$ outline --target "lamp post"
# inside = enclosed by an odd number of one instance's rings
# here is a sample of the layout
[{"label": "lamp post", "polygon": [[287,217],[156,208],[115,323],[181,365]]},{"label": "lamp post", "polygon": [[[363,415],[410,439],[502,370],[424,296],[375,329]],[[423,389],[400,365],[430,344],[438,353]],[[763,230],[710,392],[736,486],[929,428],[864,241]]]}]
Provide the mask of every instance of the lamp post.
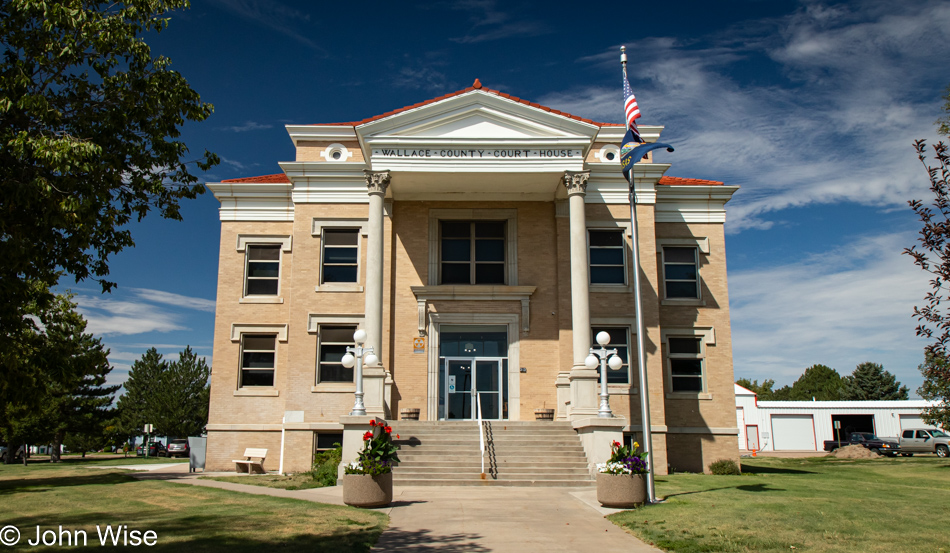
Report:
[{"label": "lamp post", "polygon": [[596,340],[600,347],[598,348],[591,347],[589,351],[589,355],[585,360],[585,366],[589,369],[596,369],[599,363],[601,371],[601,383],[600,406],[598,413],[598,418],[612,418],[613,415],[609,405],[609,398],[607,384],[607,367],[613,370],[618,370],[622,367],[623,363],[622,359],[617,355],[618,351],[616,348],[608,350],[606,346],[610,341],[610,337],[607,332],[601,331],[596,335]]},{"label": "lamp post", "polygon": [[362,347],[368,337],[366,331],[362,329],[357,329],[353,336],[356,347],[346,347],[346,353],[341,360],[344,367],[349,368],[355,367],[355,373],[354,378],[356,386],[354,407],[349,414],[352,416],[366,416],[366,411],[363,399],[363,385],[362,370],[364,362],[369,367],[376,367],[379,363],[379,358],[375,355],[372,347]]}]

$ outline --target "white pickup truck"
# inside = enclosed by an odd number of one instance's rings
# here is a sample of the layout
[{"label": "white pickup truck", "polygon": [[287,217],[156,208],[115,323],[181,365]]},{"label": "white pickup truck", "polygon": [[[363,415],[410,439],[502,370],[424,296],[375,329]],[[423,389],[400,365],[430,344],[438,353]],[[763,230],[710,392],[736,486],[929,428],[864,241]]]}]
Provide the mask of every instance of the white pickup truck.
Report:
[{"label": "white pickup truck", "polygon": [[950,456],[950,435],[940,430],[932,429],[906,429],[902,432],[899,442],[900,454],[906,456],[911,456],[915,453],[936,453],[937,456],[943,458]]}]

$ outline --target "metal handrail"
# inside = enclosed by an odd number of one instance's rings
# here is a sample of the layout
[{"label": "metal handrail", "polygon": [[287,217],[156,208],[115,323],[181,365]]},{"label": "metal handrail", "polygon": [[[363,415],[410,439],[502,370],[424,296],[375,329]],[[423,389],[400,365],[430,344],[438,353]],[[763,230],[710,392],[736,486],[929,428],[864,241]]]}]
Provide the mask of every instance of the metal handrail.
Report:
[{"label": "metal handrail", "polygon": [[479,428],[481,464],[481,479],[486,479],[485,468],[485,463],[484,459],[485,453],[485,441],[482,414],[481,392],[477,392],[477,420]]}]

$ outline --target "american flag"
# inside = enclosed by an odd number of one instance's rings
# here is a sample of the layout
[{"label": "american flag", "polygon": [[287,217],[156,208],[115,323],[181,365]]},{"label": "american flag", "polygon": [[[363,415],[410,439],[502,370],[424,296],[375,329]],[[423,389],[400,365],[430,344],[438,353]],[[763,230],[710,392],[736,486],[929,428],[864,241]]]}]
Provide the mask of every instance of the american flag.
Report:
[{"label": "american flag", "polygon": [[627,126],[632,133],[636,141],[642,143],[643,141],[640,136],[637,126],[635,122],[641,115],[636,99],[629,84],[625,74],[623,83],[624,97],[624,108]]}]

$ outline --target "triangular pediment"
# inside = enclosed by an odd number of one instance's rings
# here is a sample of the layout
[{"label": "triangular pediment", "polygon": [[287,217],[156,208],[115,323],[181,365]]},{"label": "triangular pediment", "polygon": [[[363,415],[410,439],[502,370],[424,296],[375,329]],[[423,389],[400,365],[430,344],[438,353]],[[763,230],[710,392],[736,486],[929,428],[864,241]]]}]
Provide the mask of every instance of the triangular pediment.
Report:
[{"label": "triangular pediment", "polygon": [[358,126],[357,131],[365,141],[371,142],[396,140],[442,140],[488,142],[514,140],[590,140],[600,130],[597,126],[484,92],[473,91],[466,94],[431,103]]}]

